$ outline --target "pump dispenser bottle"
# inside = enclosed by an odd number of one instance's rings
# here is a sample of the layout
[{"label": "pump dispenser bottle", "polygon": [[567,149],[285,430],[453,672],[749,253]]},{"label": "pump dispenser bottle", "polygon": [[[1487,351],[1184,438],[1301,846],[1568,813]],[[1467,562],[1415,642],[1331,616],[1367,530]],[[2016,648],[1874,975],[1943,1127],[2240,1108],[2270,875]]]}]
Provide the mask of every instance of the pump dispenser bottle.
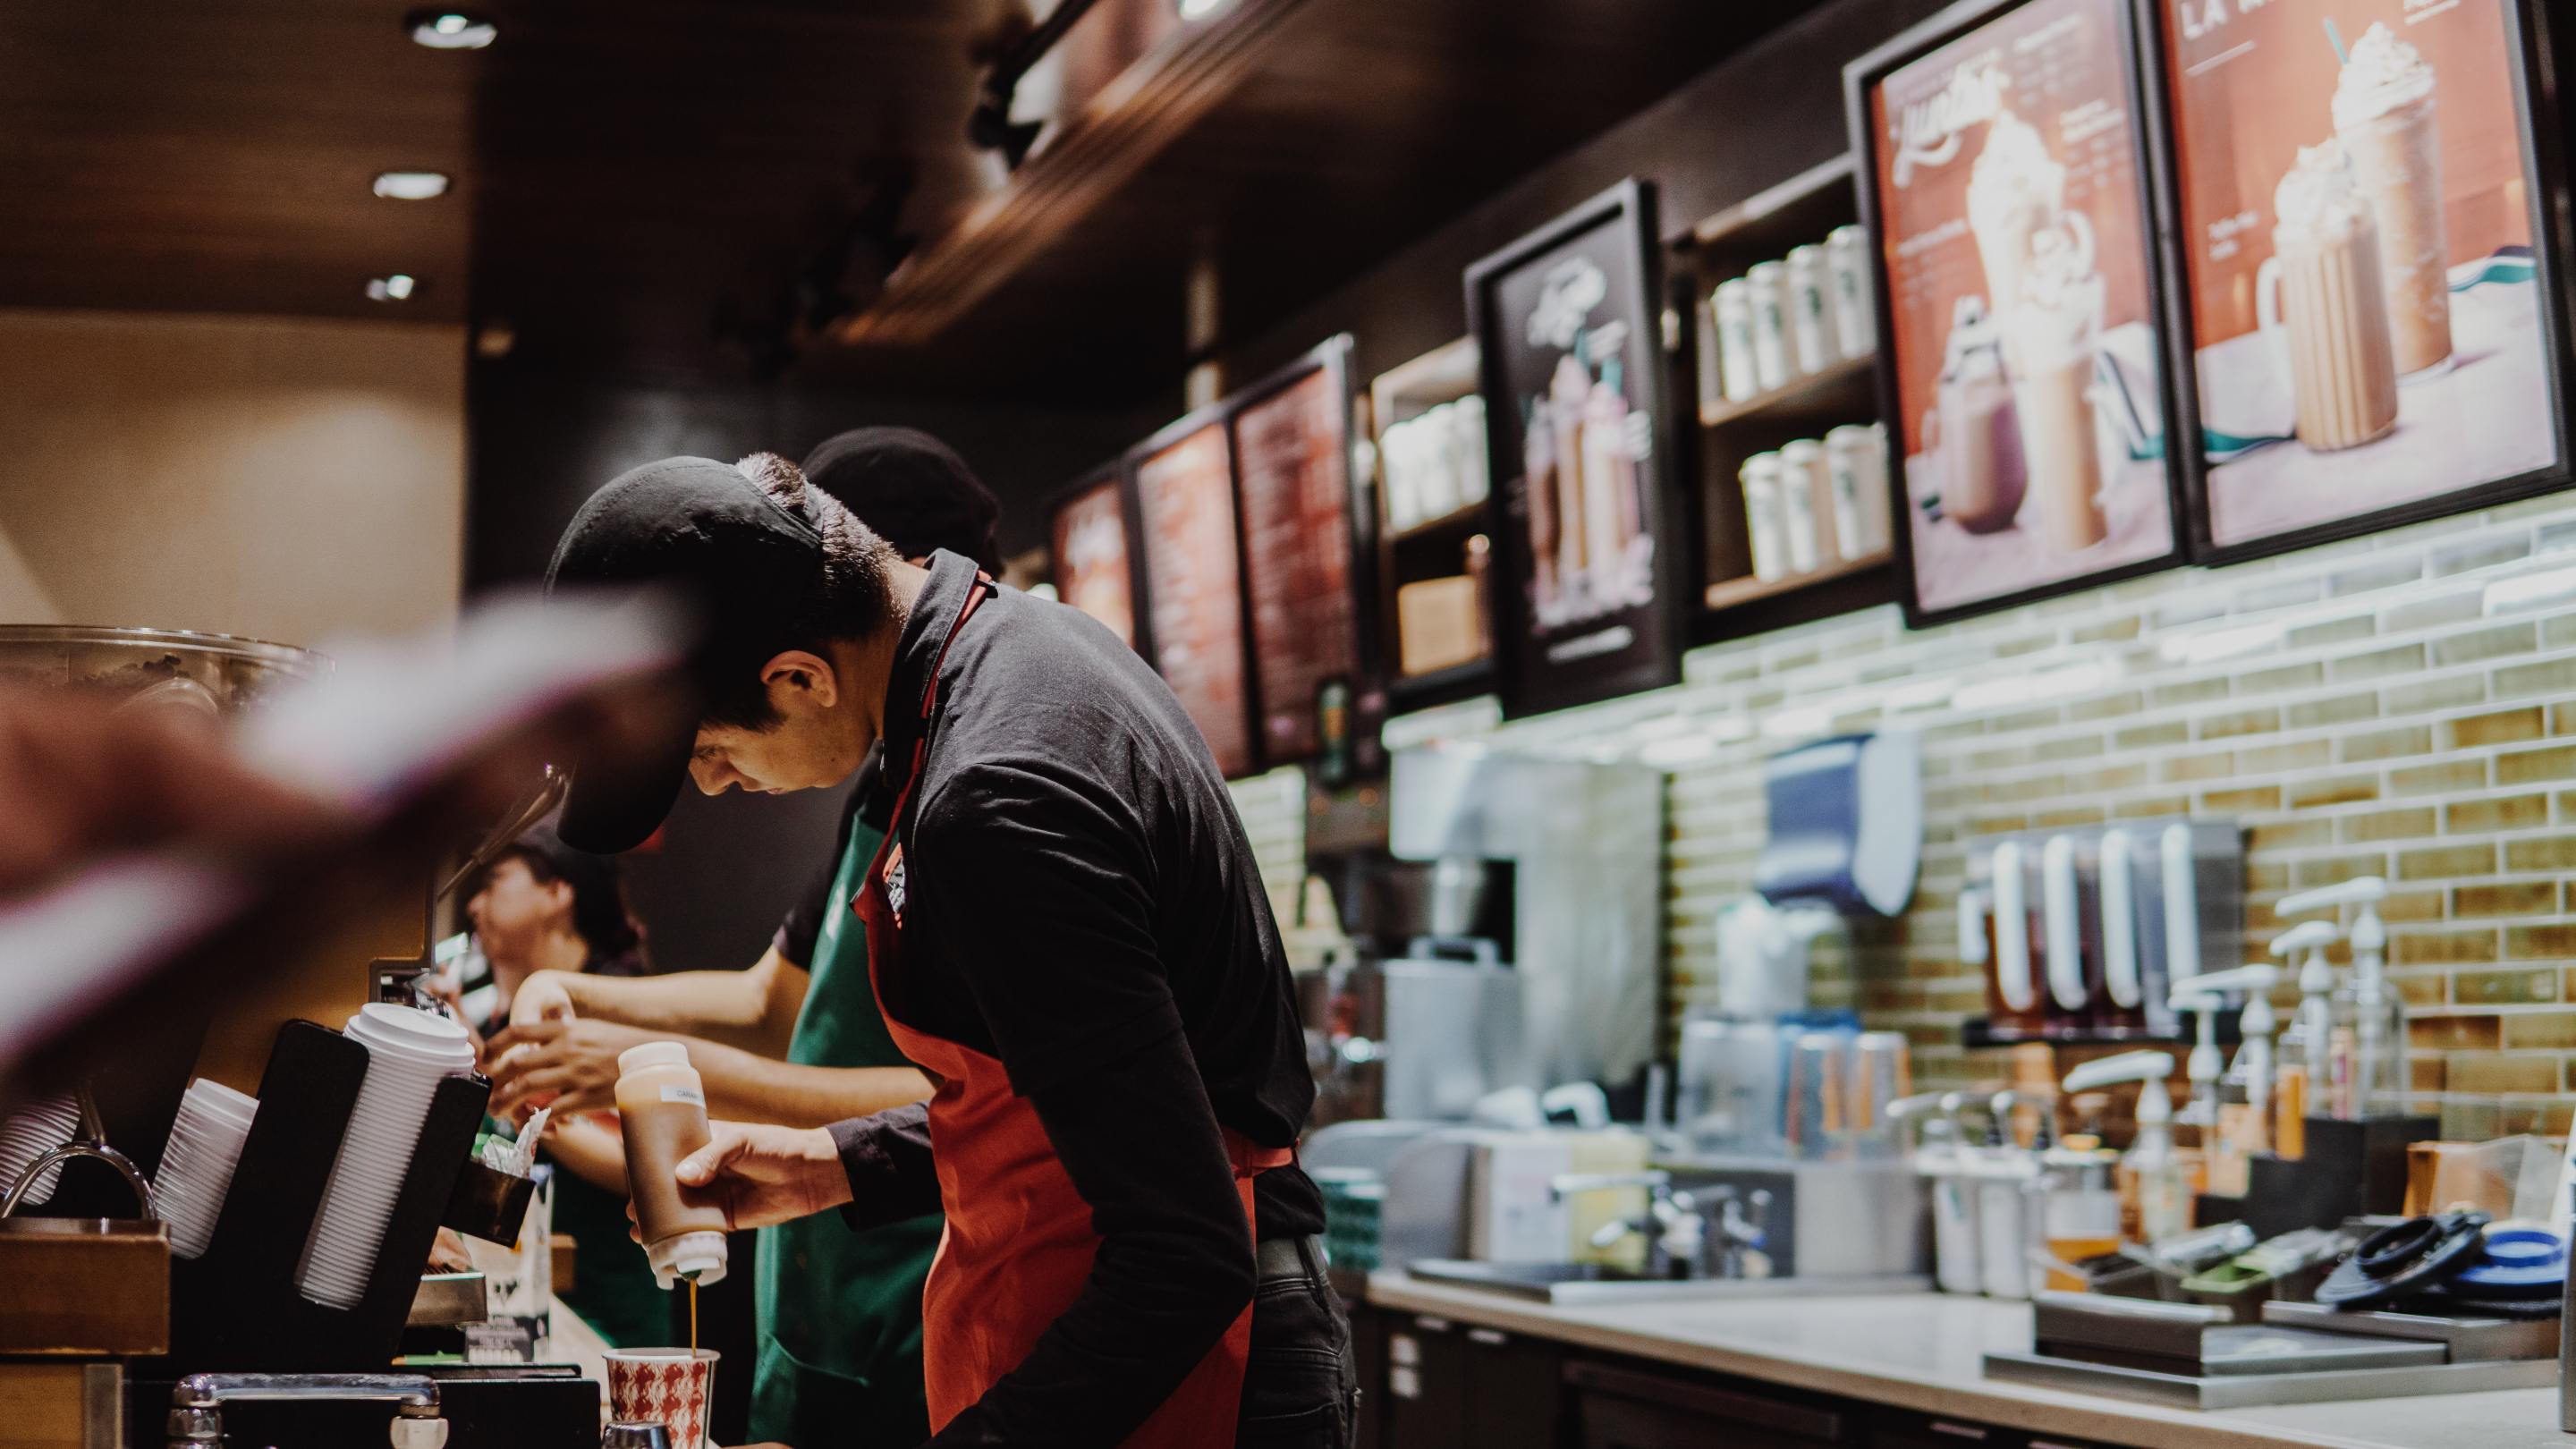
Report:
[{"label": "pump dispenser bottle", "polygon": [[2270,942],[2269,953],[2286,964],[2296,954],[2306,952],[2296,971],[2301,1000],[2289,1032],[2283,1038],[2282,1060],[2278,1068],[2274,1142],[2277,1155],[2293,1159],[2304,1157],[2305,1120],[2314,1102],[2332,1091],[2332,1069],[2329,1053],[2334,1037],[2334,971],[2326,956],[2327,947],[2343,933],[2329,921],[2306,921]]},{"label": "pump dispenser bottle", "polygon": [[2248,1075],[2258,1067],[2265,1079],[2259,1087],[2240,1084],[2235,1106],[2225,1106],[2222,1094],[2222,1063],[2216,1040],[2216,1013],[2225,1007],[2226,998],[2242,991],[2258,999],[2278,981],[2278,971],[2267,963],[2204,974],[2175,984],[2173,1006],[2199,1012],[2199,1037],[2188,1067],[2194,1088],[2193,1116],[2201,1123],[2208,1192],[2239,1196],[2247,1189],[2247,1141],[2262,1141],[2269,1135],[2247,1126],[2252,1100],[2258,1091],[2267,1112],[2271,1093],[2270,1007],[2267,999],[2254,1019],[2263,1022],[2264,1042],[2252,1060],[2240,1059],[2240,1068]]},{"label": "pump dispenser bottle", "polygon": [[2172,1103],[2167,1083],[2175,1070],[2172,1056],[2162,1051],[2137,1051],[2086,1063],[2068,1074],[2063,1085],[2070,1094],[2132,1081],[2140,1084],[2136,1112],[2137,1134],[2115,1174],[2121,1203],[2123,1237],[2149,1246],[2192,1229],[2192,1194],[2189,1175],[2171,1140]]},{"label": "pump dispenser bottle", "polygon": [[2336,1076],[2332,1107],[2334,1116],[2349,1120],[2399,1113],[2407,1075],[2407,1033],[2404,1004],[2385,977],[2387,934],[2377,908],[2388,892],[2385,880],[2366,875],[2329,887],[2284,898],[2275,909],[2284,917],[2352,905],[2356,909],[2349,932],[2354,960],[2350,1025],[2329,1048],[2344,1064]]}]

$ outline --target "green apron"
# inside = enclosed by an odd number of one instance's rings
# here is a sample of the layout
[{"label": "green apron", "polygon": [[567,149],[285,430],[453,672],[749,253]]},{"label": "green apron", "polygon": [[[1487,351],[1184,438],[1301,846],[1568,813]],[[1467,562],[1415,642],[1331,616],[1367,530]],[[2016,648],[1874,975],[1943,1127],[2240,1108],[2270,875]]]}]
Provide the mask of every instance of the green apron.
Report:
[{"label": "green apron", "polygon": [[573,1237],[578,1245],[574,1289],[558,1296],[614,1347],[663,1347],[678,1341],[673,1295],[658,1285],[643,1249],[630,1238],[624,1195],[602,1190],[558,1164],[554,1172],[553,1231]]},{"label": "green apron", "polygon": [[[821,1214],[760,1231],[755,1306],[760,1340],[754,1374],[749,1439],[815,1449],[854,1444],[917,1444],[929,1436],[922,1364],[921,1303],[925,1279],[944,1225],[937,1214],[854,1233],[834,1214]],[[841,1068],[907,1066],[881,1019],[869,979],[865,931],[849,908],[850,898],[884,837],[854,816],[809,966],[810,980],[788,1052],[793,1063]]]}]

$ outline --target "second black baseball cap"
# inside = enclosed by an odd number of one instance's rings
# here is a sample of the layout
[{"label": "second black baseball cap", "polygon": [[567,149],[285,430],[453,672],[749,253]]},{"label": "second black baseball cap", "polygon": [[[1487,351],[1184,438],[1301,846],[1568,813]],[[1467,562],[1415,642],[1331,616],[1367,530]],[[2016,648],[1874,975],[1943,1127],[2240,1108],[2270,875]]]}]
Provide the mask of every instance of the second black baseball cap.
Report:
[{"label": "second black baseball cap", "polygon": [[[804,507],[784,504],[754,478],[751,469],[785,470],[772,476],[795,477],[793,466],[764,455],[739,465],[682,456],[643,465],[615,478],[584,502],[559,542],[547,575],[548,589],[589,586],[650,586],[671,594],[693,611],[701,630],[689,671],[701,692],[734,673],[759,667],[758,653],[779,619],[801,616],[821,593],[824,561],[820,534]],[[633,849],[658,829],[685,783],[695,740],[695,710],[673,729],[613,758],[576,761],[558,829],[565,843],[603,856]]]}]

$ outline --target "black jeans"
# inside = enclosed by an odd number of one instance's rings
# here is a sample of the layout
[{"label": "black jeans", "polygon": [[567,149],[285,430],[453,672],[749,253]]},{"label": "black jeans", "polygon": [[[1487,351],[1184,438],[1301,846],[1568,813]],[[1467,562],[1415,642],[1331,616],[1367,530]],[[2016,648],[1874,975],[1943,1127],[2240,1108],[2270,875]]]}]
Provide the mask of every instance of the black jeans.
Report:
[{"label": "black jeans", "polygon": [[1325,1274],[1322,1249],[1315,1238],[1263,1242],[1236,1442],[1239,1449],[1347,1449],[1352,1444],[1358,1399],[1357,1376],[1346,1312]]}]

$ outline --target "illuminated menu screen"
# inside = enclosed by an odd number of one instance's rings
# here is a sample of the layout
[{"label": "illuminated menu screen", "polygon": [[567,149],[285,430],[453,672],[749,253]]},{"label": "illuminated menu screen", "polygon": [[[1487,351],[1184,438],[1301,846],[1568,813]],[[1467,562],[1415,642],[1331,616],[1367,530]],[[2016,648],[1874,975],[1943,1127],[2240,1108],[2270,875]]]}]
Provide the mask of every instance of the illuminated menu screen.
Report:
[{"label": "illuminated menu screen", "polygon": [[1143,532],[1151,625],[1157,667],[1200,729],[1223,773],[1231,778],[1251,772],[1256,758],[1250,727],[1236,532],[1226,428],[1212,422],[1141,459],[1135,473]]},{"label": "illuminated menu screen", "polygon": [[1059,597],[1110,628],[1133,648],[1137,643],[1132,550],[1120,481],[1115,475],[1074,492],[1060,503],[1054,515],[1051,544]]},{"label": "illuminated menu screen", "polygon": [[1310,759],[1322,749],[1319,692],[1329,680],[1350,682],[1357,666],[1345,404],[1338,374],[1331,368],[1320,368],[1238,413],[1233,425],[1241,478],[1253,652],[1259,687],[1263,756],[1272,765]]}]

